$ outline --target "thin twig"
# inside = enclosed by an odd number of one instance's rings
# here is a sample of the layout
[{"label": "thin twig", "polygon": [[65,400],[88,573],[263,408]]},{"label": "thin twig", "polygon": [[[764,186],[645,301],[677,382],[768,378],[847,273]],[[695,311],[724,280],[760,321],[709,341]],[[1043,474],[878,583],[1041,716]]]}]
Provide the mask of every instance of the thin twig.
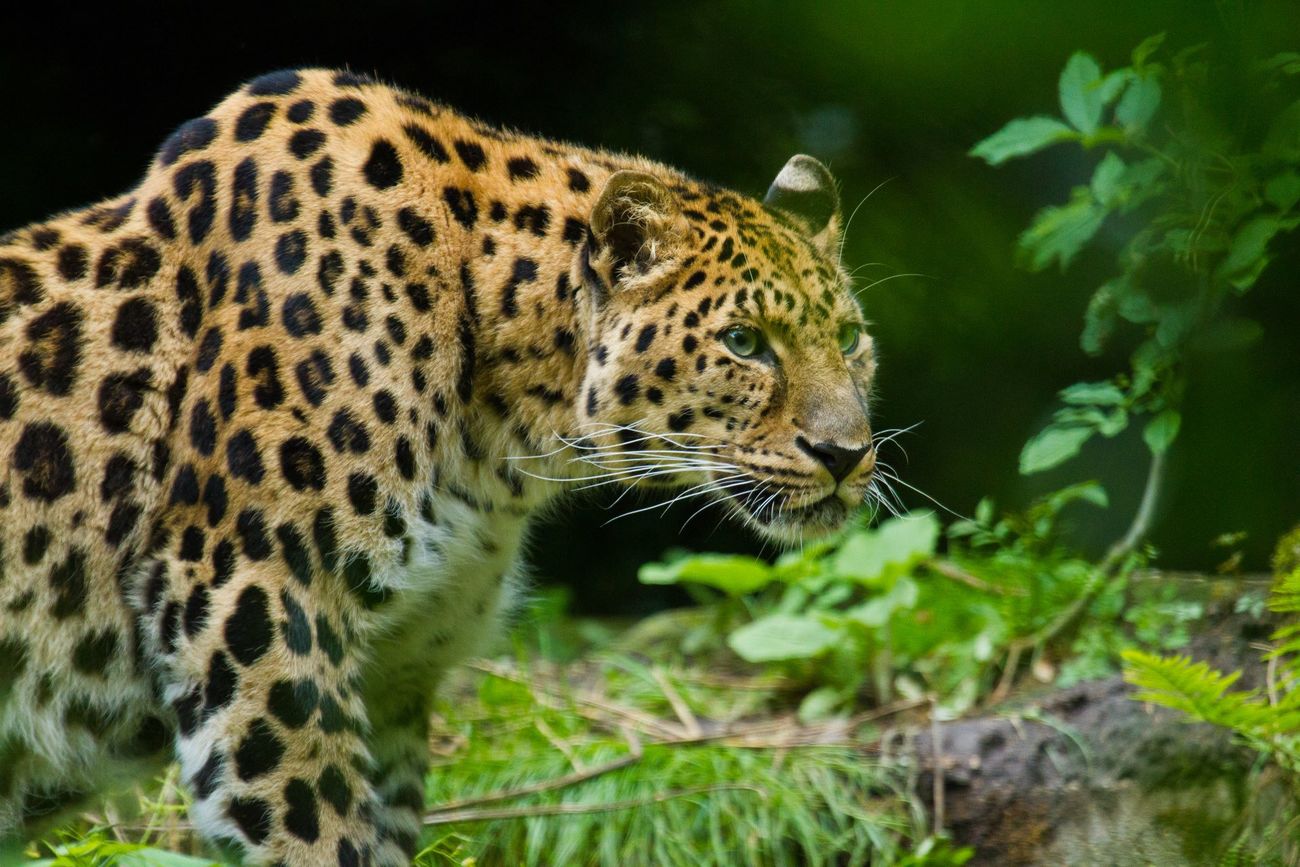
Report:
[{"label": "thin twig", "polygon": [[[548,690],[546,695],[539,694],[536,680],[522,675],[503,665],[487,660],[478,660],[465,663],[467,667],[527,686],[539,702],[555,709],[567,709],[569,701],[601,711],[607,715],[616,717],[623,722],[634,724],[646,733],[669,739],[679,735],[678,727],[641,711],[573,690],[563,693],[553,689]],[[620,725],[602,716],[594,716],[578,707],[578,712],[587,718],[616,728]]]},{"label": "thin twig", "polygon": [[633,732],[627,731],[630,753],[606,763],[562,776],[532,784],[441,804],[430,811],[429,815],[438,815],[482,804],[513,799],[572,786],[631,765],[641,760],[643,753],[642,745]]},{"label": "thin twig", "polygon": [[933,560],[928,563],[931,570],[945,577],[970,587],[980,592],[1002,596],[1023,596],[1027,594],[1023,589],[1003,587],[991,584],[979,578],[952,561],[946,560]]},{"label": "thin twig", "polygon": [[464,810],[434,813],[424,816],[424,825],[434,825],[467,822],[490,821],[563,815],[578,815],[634,809],[661,803],[678,798],[724,791],[750,791],[765,799],[769,796],[766,790],[756,786],[741,784],[719,784],[668,791],[644,798],[591,804],[571,804],[533,805],[520,807],[480,810]]},{"label": "thin twig", "polygon": [[697,737],[703,733],[698,719],[680,694],[669,680],[663,670],[656,666],[651,669],[651,675],[680,720],[685,733],[689,737]]},{"label": "thin twig", "polygon": [[570,744],[562,738],[548,725],[543,717],[539,716],[534,720],[534,726],[556,750],[563,754],[576,773],[583,773],[586,769],[583,763]]},{"label": "thin twig", "polygon": [[998,684],[989,697],[988,704],[995,704],[1006,698],[1013,685],[1024,645],[1018,641],[1011,641],[1008,647],[1007,657]]}]

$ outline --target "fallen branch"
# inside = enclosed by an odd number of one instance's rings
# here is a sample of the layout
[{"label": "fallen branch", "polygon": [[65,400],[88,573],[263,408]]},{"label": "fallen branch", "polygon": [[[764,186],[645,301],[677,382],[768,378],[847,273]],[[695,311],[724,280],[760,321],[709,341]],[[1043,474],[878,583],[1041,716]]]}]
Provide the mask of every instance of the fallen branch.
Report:
[{"label": "fallen branch", "polygon": [[567,815],[578,815],[607,812],[614,812],[650,806],[683,797],[727,791],[750,791],[765,799],[769,796],[765,789],[745,784],[720,784],[709,786],[702,786],[665,792],[644,798],[592,804],[570,804],[536,805],[499,809],[443,811],[428,814],[423,818],[424,825],[431,825]]}]

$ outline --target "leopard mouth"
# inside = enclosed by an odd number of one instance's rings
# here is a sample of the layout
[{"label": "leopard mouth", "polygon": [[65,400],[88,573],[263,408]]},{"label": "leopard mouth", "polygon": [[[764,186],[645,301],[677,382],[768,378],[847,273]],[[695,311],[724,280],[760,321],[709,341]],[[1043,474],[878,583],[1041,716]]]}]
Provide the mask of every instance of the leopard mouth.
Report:
[{"label": "leopard mouth", "polygon": [[819,537],[835,532],[845,524],[852,510],[839,493],[832,490],[809,502],[793,505],[800,492],[779,490],[752,478],[752,485],[747,489],[751,492],[744,496],[731,496],[746,520],[763,534],[781,541],[798,541]]}]

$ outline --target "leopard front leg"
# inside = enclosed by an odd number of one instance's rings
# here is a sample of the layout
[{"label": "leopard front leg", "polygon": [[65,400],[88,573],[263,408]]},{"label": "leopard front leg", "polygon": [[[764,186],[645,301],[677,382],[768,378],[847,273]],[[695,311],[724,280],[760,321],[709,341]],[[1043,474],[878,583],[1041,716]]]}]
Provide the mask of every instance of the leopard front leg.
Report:
[{"label": "leopard front leg", "polygon": [[242,848],[247,863],[295,865],[399,865],[411,860],[379,836],[380,800],[370,780],[375,766],[360,679],[365,649],[362,606],[321,579],[304,586],[267,561],[222,560],[219,552],[210,573],[193,562],[161,559],[146,587],[154,650],[165,672],[165,696],[178,715],[178,749],[183,777],[193,793],[192,818],[203,836]]},{"label": "leopard front leg", "polygon": [[367,702],[373,727],[372,744],[373,767],[370,778],[380,800],[380,810],[376,819],[386,858],[404,857],[408,863],[414,855],[422,825],[421,821],[425,797],[425,778],[429,764],[428,744],[430,705],[435,676],[430,676],[395,682],[390,689],[373,689]]}]

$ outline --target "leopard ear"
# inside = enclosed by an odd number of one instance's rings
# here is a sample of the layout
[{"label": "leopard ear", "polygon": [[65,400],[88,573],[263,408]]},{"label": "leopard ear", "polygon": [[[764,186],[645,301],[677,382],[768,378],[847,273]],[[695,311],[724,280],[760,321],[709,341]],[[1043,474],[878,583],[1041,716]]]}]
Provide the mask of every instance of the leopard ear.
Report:
[{"label": "leopard ear", "polygon": [[791,157],[773,181],[764,199],[765,205],[792,218],[806,229],[815,244],[828,253],[833,253],[839,245],[842,222],[839,196],[834,178],[821,162],[810,156],[800,154]]},{"label": "leopard ear", "polygon": [[622,170],[610,175],[591,212],[590,221],[593,243],[593,265],[598,262],[606,267],[612,282],[617,283],[647,274],[672,258],[688,236],[689,231],[676,196],[657,178],[645,172]]}]

